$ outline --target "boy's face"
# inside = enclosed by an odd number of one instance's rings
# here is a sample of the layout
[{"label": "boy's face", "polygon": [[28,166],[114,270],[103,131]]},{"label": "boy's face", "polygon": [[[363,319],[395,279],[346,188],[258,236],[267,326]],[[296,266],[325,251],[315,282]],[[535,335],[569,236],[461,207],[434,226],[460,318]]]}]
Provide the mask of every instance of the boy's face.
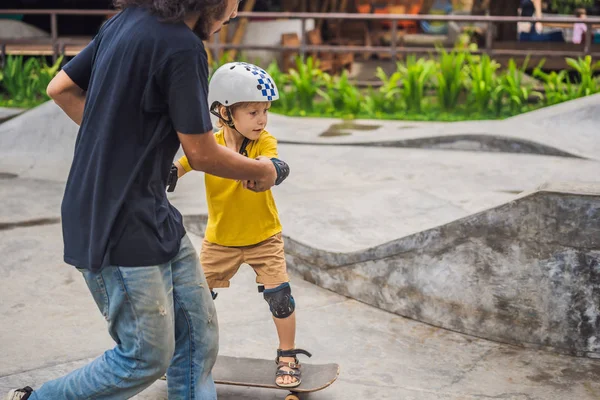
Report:
[{"label": "boy's face", "polygon": [[268,117],[268,111],[271,105],[271,102],[261,102],[259,103],[251,103],[237,108],[233,113],[233,118],[236,128],[242,135],[251,140],[255,140],[259,138],[267,123]]}]

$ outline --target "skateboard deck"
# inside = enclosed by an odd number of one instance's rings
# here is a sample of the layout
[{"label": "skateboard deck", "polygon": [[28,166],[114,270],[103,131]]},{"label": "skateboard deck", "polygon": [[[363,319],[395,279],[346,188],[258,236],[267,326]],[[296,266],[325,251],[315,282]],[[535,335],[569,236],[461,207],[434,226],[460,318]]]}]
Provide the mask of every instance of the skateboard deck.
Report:
[{"label": "skateboard deck", "polygon": [[293,394],[286,397],[287,400],[294,400],[299,398],[294,394],[308,393],[318,391],[326,388],[332,384],[337,378],[339,374],[339,365],[335,364],[309,364],[301,363],[302,380],[300,385],[294,388],[288,388],[280,387],[275,384],[275,379],[276,365],[274,360],[270,360],[249,358],[243,358],[224,356],[218,356],[216,363],[213,369],[213,378],[216,384],[275,389],[291,392]]}]

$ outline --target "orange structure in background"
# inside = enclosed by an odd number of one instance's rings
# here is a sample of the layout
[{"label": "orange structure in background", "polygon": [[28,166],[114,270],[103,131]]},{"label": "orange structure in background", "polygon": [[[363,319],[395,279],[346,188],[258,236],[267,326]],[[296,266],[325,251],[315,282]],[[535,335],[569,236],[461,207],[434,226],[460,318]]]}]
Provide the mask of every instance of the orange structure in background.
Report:
[{"label": "orange structure in background", "polygon": [[[423,5],[423,0],[390,0],[386,1],[368,0],[356,0],[356,8],[359,13],[368,14],[419,14]],[[397,26],[409,33],[417,33],[417,21],[399,20],[397,22]],[[391,28],[392,22],[390,21],[381,21],[382,27]]]}]

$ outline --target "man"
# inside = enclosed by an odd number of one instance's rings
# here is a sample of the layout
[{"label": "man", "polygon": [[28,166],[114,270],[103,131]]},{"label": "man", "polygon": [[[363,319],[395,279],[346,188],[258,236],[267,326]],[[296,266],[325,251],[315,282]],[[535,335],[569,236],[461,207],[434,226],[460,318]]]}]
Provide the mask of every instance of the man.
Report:
[{"label": "man", "polygon": [[165,190],[174,156],[181,145],[193,169],[227,178],[248,181],[250,190],[263,191],[272,187],[280,170],[269,158],[249,159],[215,143],[207,100],[207,57],[202,42],[237,14],[238,0],[118,0],[114,3],[121,11],[104,25],[92,42],[55,77],[48,87],[48,94],[80,128],[62,205],[62,219],[65,261],[81,270],[95,301],[106,319],[116,346],[89,364],[61,378],[46,383],[33,392],[30,387],[13,390],[7,396],[8,400],[75,399],[127,399],[145,389],[168,370],[168,396],[174,399],[216,399],[216,392],[211,373],[218,350],[218,325],[211,296],[195,250],[185,233],[180,213],[168,203]]}]

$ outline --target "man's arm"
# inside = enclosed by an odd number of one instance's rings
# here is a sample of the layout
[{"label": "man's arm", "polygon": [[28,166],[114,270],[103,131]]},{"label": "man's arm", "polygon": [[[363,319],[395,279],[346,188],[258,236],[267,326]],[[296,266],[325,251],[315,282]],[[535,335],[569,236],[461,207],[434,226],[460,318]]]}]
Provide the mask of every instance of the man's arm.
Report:
[{"label": "man's arm", "polygon": [[277,178],[277,171],[272,161],[266,158],[256,159],[250,159],[235,152],[223,146],[219,146],[214,137],[212,131],[201,134],[191,134],[178,133],[184,152],[191,167],[195,170],[202,171],[209,174],[225,178],[237,180],[247,180],[256,181],[256,185],[251,189],[257,192],[267,190],[274,185]]},{"label": "man's arm", "polygon": [[62,70],[53,78],[47,88],[47,94],[77,125],[81,125],[82,122],[87,91],[91,77],[93,60],[96,49],[96,40],[94,39],[76,56],[64,66]]},{"label": "man's arm", "polygon": [[47,88],[47,94],[77,125],[81,125],[85,103],[86,94],[64,71],[60,71],[51,81]]},{"label": "man's arm", "polygon": [[209,111],[208,96],[208,68],[206,52],[202,49],[195,49],[178,52],[172,55],[156,76],[166,98],[170,117],[188,161],[192,169],[205,172],[220,177],[238,180],[253,180],[258,183],[253,191],[265,191],[275,184],[277,171],[271,160],[251,160],[217,143],[212,132],[212,123]]}]

